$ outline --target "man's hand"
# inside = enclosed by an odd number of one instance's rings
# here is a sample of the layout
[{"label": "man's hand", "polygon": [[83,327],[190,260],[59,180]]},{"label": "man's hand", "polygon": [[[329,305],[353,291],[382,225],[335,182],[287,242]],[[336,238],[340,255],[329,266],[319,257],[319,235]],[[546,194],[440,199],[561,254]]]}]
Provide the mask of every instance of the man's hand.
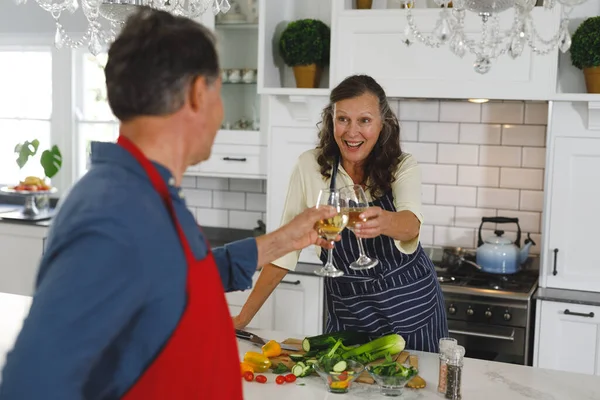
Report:
[{"label": "man's hand", "polygon": [[[281,233],[292,246],[294,250],[300,250],[312,244],[315,244],[327,249],[332,248],[332,244],[321,237],[315,228],[316,223],[322,219],[331,218],[337,214],[337,210],[333,207],[321,207],[317,208],[313,207],[305,210],[294,218],[286,225],[281,228]],[[341,240],[339,234],[335,241]]]}]

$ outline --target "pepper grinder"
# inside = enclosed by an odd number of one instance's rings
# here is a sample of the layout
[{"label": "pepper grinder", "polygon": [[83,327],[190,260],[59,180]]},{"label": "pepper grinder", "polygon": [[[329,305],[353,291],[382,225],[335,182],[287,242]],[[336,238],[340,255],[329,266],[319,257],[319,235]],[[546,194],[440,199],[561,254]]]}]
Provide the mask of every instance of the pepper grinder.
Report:
[{"label": "pepper grinder", "polygon": [[463,362],[465,351],[463,346],[458,345],[449,350],[447,363],[446,386],[445,398],[451,400],[462,400],[461,390]]},{"label": "pepper grinder", "polygon": [[453,338],[448,337],[446,338],[440,338],[439,343],[439,373],[438,388],[438,392],[442,393],[446,393],[447,365],[448,353],[458,344],[457,340]]}]

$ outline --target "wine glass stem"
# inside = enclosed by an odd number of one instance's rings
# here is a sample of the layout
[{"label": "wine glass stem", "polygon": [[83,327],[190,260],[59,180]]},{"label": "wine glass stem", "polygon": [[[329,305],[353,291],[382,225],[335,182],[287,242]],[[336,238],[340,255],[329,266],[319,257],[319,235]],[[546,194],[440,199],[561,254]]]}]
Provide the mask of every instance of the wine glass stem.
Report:
[{"label": "wine glass stem", "polygon": [[333,265],[332,258],[333,249],[329,249],[328,252],[327,265]]},{"label": "wine glass stem", "polygon": [[358,237],[357,236],[357,240],[359,249],[359,253],[361,257],[364,257],[365,255],[364,249],[362,241],[362,238]]}]

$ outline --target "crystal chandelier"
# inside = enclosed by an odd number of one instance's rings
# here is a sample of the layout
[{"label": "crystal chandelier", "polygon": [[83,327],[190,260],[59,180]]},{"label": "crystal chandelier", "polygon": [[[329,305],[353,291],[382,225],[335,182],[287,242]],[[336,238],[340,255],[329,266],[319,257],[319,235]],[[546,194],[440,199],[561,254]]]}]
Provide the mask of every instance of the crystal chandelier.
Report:
[{"label": "crystal chandelier", "polygon": [[[95,56],[104,50],[106,46],[114,40],[128,17],[140,6],[148,6],[152,8],[169,12],[175,15],[191,18],[198,18],[210,8],[215,16],[220,12],[226,13],[230,8],[229,0],[78,0],[35,0],[41,8],[50,13],[56,22],[56,31],[54,41],[55,47],[59,49],[65,46],[76,48],[87,44],[89,51]],[[64,11],[73,14],[79,7],[81,2],[81,9],[88,23],[87,30],[81,39],[75,40],[68,35],[60,21],[60,18]],[[28,0],[15,0],[17,5],[25,4]]]},{"label": "crystal chandelier", "polygon": [[[494,60],[507,53],[514,59],[521,55],[526,46],[530,47],[533,53],[540,55],[546,55],[558,47],[564,54],[570,49],[571,39],[568,29],[569,17],[573,7],[586,2],[588,0],[544,0],[543,5],[546,10],[551,10],[555,7],[557,2],[562,5],[560,26],[557,33],[549,39],[542,38],[536,30],[532,15],[537,0],[434,0],[437,5],[441,7],[440,16],[431,35],[424,34],[420,32],[415,23],[412,10],[417,0],[402,0],[406,11],[407,25],[404,34],[404,43],[408,46],[417,41],[434,48],[438,48],[447,43],[451,51],[460,58],[464,57],[467,51],[475,56],[474,68],[477,73],[484,74],[490,70]],[[465,19],[467,11],[481,16],[482,28],[477,40],[468,37],[464,31]],[[501,30],[499,22],[499,14],[512,8],[514,12],[514,20],[509,30]]]}]

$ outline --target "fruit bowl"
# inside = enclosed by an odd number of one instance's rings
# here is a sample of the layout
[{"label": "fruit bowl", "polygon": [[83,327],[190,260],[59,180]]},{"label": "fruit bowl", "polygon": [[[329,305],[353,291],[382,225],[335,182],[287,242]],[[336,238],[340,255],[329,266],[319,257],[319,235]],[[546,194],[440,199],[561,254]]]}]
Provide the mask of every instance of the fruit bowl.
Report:
[{"label": "fruit bowl", "polygon": [[314,369],[325,381],[328,391],[334,393],[347,393],[352,383],[365,369],[364,365],[358,362],[351,360],[345,360],[346,367],[342,372],[330,371],[326,371],[321,364],[317,362],[314,365]]},{"label": "fruit bowl", "polygon": [[412,378],[418,374],[418,370],[416,368],[406,365],[400,366],[401,371],[399,371],[401,374],[391,376],[386,373],[385,375],[377,373],[379,370],[377,365],[366,367],[367,372],[372,376],[380,388],[381,394],[387,396],[400,396],[402,393],[405,386]]}]

